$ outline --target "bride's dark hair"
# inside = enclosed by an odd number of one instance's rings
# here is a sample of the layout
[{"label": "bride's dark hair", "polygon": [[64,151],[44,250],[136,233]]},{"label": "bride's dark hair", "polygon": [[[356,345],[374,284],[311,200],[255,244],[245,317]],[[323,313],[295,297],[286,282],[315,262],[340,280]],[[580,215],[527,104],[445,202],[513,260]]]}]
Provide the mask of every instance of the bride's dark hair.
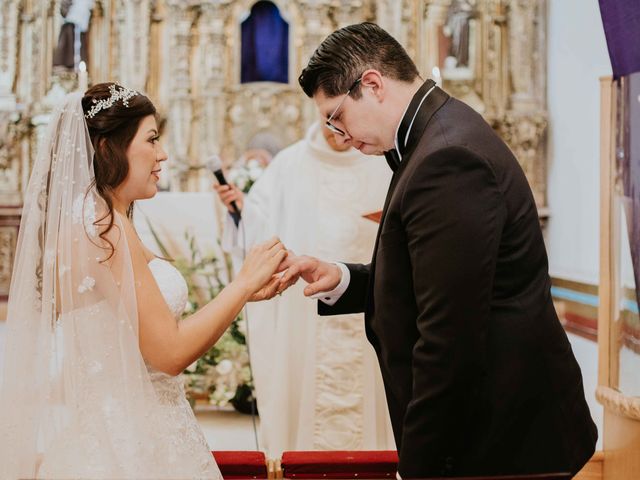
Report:
[{"label": "bride's dark hair", "polygon": [[[145,117],[156,114],[156,108],[146,95],[138,94],[127,99],[127,105],[121,100],[116,100],[112,106],[102,109],[90,118],[85,118],[89,134],[95,153],[93,160],[95,179],[90,189],[94,187],[105,202],[108,210],[102,217],[96,220],[96,224],[107,228],[101,228],[100,237],[111,245],[111,253],[106,260],[110,259],[114,252],[114,245],[105,237],[114,225],[112,193],[127,177],[129,170],[129,165],[126,153],[129,146],[135,136],[141,122]],[[82,99],[82,106],[85,116],[92,108],[97,101],[110,99],[111,95],[110,87],[114,86],[119,91],[122,87],[114,82],[96,84],[86,91]],[[133,203],[127,208],[127,217],[132,218],[133,208]],[[108,224],[100,224],[107,219]]]}]

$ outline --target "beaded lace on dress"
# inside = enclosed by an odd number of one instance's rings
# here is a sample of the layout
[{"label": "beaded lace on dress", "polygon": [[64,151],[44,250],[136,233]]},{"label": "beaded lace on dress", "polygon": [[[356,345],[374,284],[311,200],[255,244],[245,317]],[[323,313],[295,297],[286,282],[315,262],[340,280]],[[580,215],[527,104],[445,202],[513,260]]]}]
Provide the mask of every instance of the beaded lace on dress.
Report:
[{"label": "beaded lace on dress", "polygon": [[[202,458],[201,468],[203,473],[209,473],[213,475],[212,461],[208,445],[185,395],[183,376],[172,376],[154,369],[147,365],[151,378],[152,383],[168,418],[180,427],[180,436],[174,440],[181,443],[192,445],[194,450],[203,450],[207,453]],[[157,258],[149,262],[149,267],[170,310],[178,322],[186,306],[188,295],[187,283],[177,269],[167,261]]]},{"label": "beaded lace on dress", "polygon": [[[183,375],[174,376],[155,370],[147,365],[153,386],[163,407],[169,421],[180,427],[179,434],[174,441],[184,445],[190,445],[193,449],[193,459],[199,458],[202,474],[208,478],[221,477],[220,472],[213,461],[207,442],[185,395]],[[149,262],[149,267],[174,318],[179,321],[187,303],[188,291],[186,282],[178,270],[166,260],[156,258]],[[201,450],[204,454],[196,455]]]},{"label": "beaded lace on dress", "polygon": [[[173,376],[146,366],[159,404],[154,415],[159,423],[170,427],[163,437],[149,438],[149,445],[139,446],[146,452],[140,458],[157,458],[158,465],[163,467],[156,472],[157,478],[163,478],[162,469],[167,478],[190,478],[217,479],[222,478],[210,452],[208,445],[185,395],[182,375]],[[121,469],[114,463],[112,455],[106,454],[109,438],[101,434],[103,426],[91,420],[95,417],[88,408],[85,418],[82,414],[79,421],[66,431],[55,447],[46,453],[38,478],[65,478],[71,475],[75,477],[80,473],[88,478],[100,478],[104,475],[123,474]],[[176,268],[166,261],[156,258],[149,263],[149,267],[174,318],[178,321],[186,305],[188,293],[186,282]],[[104,399],[87,399],[86,405],[99,405],[113,423],[110,429],[115,431],[120,420],[115,411],[117,404],[112,404]],[[89,373],[99,373],[102,365],[96,361],[88,369]],[[182,470],[185,476],[175,476]]]}]

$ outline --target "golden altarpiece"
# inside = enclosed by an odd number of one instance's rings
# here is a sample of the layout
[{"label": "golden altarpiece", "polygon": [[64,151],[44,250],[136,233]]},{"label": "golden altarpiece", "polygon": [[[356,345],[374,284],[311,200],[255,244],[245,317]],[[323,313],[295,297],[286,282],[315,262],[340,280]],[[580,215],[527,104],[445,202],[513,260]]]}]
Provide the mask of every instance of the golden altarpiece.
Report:
[{"label": "golden altarpiece", "polygon": [[[414,58],[423,77],[431,77],[442,82],[443,88],[480,111],[512,148],[522,164],[533,189],[542,221],[548,216],[546,200],[546,0],[272,0],[288,27],[288,82],[241,82],[241,24],[251,13],[255,0],[98,0],[84,2],[93,6],[86,38],[89,84],[113,80],[146,93],[156,104],[165,125],[162,141],[170,155],[165,189],[191,192],[206,184],[201,160],[211,153],[220,153],[227,163],[238,157],[257,135],[269,135],[282,147],[299,139],[316,115],[313,103],[306,98],[297,84],[297,76],[318,44],[334,29],[362,21],[375,21],[397,38]],[[22,201],[36,147],[52,108],[66,93],[79,87],[75,69],[52,68],[52,59],[62,25],[61,0],[2,0],[0,7],[0,296],[7,298]]]}]

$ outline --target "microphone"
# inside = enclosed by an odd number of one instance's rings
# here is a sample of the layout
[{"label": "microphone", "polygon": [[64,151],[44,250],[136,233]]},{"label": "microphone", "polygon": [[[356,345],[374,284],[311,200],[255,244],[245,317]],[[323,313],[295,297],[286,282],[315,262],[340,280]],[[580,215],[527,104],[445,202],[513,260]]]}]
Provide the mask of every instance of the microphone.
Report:
[{"label": "microphone", "polygon": [[[217,180],[220,185],[228,185],[228,184],[222,170],[222,162],[219,156],[214,154],[208,157],[205,164],[213,174]],[[235,201],[231,201],[231,206],[233,210],[229,212],[236,226],[238,226],[241,218],[241,213]]]}]

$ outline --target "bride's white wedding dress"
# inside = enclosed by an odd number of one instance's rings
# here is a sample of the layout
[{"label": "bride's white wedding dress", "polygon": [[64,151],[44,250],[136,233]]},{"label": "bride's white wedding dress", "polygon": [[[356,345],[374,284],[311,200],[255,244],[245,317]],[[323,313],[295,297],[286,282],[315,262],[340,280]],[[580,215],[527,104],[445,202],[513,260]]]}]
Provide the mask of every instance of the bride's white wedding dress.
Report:
[{"label": "bride's white wedding dress", "polygon": [[[174,377],[149,368],[141,354],[135,278],[128,243],[118,233],[125,231],[122,217],[114,213],[110,227],[102,213],[112,211],[96,188],[93,161],[95,155],[82,104],[83,93],[74,91],[54,110],[39,148],[25,195],[7,310],[3,370],[0,375],[0,480],[15,480],[19,478],[59,479],[217,479],[222,478],[185,396],[181,376]],[[178,271],[168,262],[156,258],[148,264],[177,322],[186,304],[187,286]]]},{"label": "bride's white wedding dress", "polygon": [[[152,383],[170,421],[179,428],[180,435],[173,440],[189,447],[193,455],[193,459],[197,461],[203,478],[222,478],[218,468],[213,460],[208,444],[198,424],[191,407],[186,398],[184,388],[184,381],[182,375],[172,376],[147,366],[151,377]],[[148,265],[168,306],[176,321],[180,319],[186,306],[188,298],[188,290],[186,282],[178,270],[169,262],[155,257]]]},{"label": "bride's white wedding dress", "polygon": [[[148,444],[139,446],[146,454],[139,457],[141,462],[145,458],[155,459],[158,465],[152,466],[139,465],[141,472],[157,471],[158,477],[176,478],[176,472],[184,472],[184,478],[222,479],[221,474],[211,455],[208,445],[185,395],[182,375],[174,376],[158,371],[146,365],[159,403],[153,415],[161,415],[158,421],[172,428],[162,436],[153,436],[148,439]],[[54,448],[46,451],[37,478],[122,478],[129,470],[127,465],[118,465],[119,455],[113,442],[113,430],[118,428],[117,422],[124,417],[114,416],[116,424],[104,425],[93,420],[92,408],[112,408],[106,399],[99,399],[96,404],[88,404],[83,415],[75,422],[55,444]],[[177,269],[167,261],[157,258],[149,262],[149,267],[171,312],[178,321],[186,305],[188,293],[186,282]],[[95,365],[96,371],[101,367]]]}]

